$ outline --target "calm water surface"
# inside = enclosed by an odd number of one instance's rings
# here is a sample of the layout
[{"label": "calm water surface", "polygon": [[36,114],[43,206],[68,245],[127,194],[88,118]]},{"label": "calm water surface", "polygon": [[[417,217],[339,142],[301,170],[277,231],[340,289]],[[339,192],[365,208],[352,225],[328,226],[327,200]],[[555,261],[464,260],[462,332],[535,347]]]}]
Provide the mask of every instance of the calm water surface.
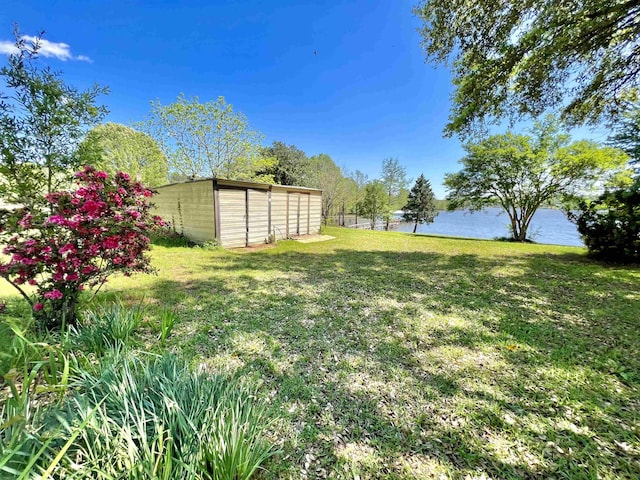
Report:
[{"label": "calm water surface", "polygon": [[[435,234],[487,239],[509,236],[509,220],[505,212],[498,208],[490,208],[477,212],[471,213],[465,210],[450,211],[441,211],[431,225],[419,225],[415,233]],[[542,243],[575,246],[584,246],[575,225],[568,220],[562,211],[551,209],[539,209],[536,213],[530,226],[528,236],[537,243]],[[397,231],[413,232],[413,224],[402,223],[397,227]]]}]

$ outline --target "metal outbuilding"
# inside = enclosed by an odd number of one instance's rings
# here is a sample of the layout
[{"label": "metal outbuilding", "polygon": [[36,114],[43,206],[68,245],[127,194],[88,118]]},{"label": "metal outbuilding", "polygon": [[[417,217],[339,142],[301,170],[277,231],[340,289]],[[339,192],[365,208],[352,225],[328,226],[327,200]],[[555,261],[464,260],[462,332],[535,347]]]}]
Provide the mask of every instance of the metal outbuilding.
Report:
[{"label": "metal outbuilding", "polygon": [[175,230],[195,242],[202,243],[215,240],[223,247],[241,247],[266,243],[276,240],[320,233],[321,215],[322,191],[312,188],[218,179],[205,179],[156,187],[158,194],[154,197],[155,213],[159,215],[166,221],[170,222]]}]

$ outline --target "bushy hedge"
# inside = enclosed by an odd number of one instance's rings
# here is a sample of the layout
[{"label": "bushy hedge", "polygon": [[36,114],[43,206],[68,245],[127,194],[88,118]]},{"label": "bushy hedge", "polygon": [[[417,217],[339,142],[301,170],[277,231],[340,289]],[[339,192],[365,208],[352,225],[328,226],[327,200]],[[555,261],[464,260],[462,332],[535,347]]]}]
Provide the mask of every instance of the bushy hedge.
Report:
[{"label": "bushy hedge", "polygon": [[580,201],[578,212],[570,213],[569,217],[574,221],[591,255],[603,259],[624,262],[640,262],[640,178],[629,188],[606,192],[593,201]]}]

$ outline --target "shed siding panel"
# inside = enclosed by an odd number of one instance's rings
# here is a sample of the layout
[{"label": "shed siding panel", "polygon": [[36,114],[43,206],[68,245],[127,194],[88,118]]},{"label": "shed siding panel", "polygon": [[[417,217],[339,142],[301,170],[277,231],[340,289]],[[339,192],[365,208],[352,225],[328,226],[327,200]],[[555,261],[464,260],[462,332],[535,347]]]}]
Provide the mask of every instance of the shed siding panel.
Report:
[{"label": "shed siding panel", "polygon": [[267,243],[269,234],[269,205],[268,200],[269,192],[264,190],[258,190],[248,189],[249,198],[248,203],[248,215],[249,219],[248,240],[248,245]]},{"label": "shed siding panel", "polygon": [[219,236],[222,247],[241,247],[246,246],[247,231],[246,224],[246,190],[242,189],[230,189],[220,188],[219,193],[219,203],[220,229]]},{"label": "shed siding panel", "polygon": [[287,239],[287,192],[288,191],[274,188],[271,193],[271,225],[272,233],[275,233],[276,240]]},{"label": "shed siding panel", "polygon": [[155,205],[154,212],[166,221],[171,223],[176,232],[184,235],[191,240],[197,242],[205,242],[215,239],[213,187],[211,180],[165,186],[157,188],[158,194],[151,200]]},{"label": "shed siding panel", "polygon": [[309,234],[319,234],[321,225],[321,216],[322,198],[320,193],[310,193],[310,203],[309,226]]}]

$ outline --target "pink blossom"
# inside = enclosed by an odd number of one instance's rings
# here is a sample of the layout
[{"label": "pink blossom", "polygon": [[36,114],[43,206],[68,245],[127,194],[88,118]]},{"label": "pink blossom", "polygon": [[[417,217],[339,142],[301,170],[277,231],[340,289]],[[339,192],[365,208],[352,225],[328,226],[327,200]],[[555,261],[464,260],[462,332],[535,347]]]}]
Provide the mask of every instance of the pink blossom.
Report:
[{"label": "pink blossom", "polygon": [[57,289],[44,293],[44,297],[50,300],[58,300],[63,298],[63,294]]},{"label": "pink blossom", "polygon": [[23,228],[27,229],[31,227],[32,223],[33,216],[30,214],[26,214],[22,219],[18,221],[18,224]]},{"label": "pink blossom", "polygon": [[76,273],[71,273],[66,275],[66,281],[77,281],[79,278],[78,274]]},{"label": "pink blossom", "polygon": [[65,221],[64,217],[60,215],[53,215],[48,218],[46,222],[51,224],[64,225]]},{"label": "pink blossom", "polygon": [[108,175],[106,172],[102,171],[97,171],[95,175],[97,179],[105,179],[105,181],[108,177]]},{"label": "pink blossom", "polygon": [[114,249],[118,248],[119,244],[118,238],[114,236],[110,237],[108,237],[103,243],[104,248],[107,249]]},{"label": "pink blossom", "polygon": [[37,303],[33,305],[33,310],[37,312],[42,310],[44,307],[45,306],[41,303]]},{"label": "pink blossom", "polygon": [[86,212],[91,215],[95,215],[104,205],[104,202],[99,202],[91,200],[87,200],[81,208],[81,210]]},{"label": "pink blossom", "polygon": [[69,243],[67,243],[59,250],[60,254],[71,253],[76,253],[76,248],[73,244]]}]

